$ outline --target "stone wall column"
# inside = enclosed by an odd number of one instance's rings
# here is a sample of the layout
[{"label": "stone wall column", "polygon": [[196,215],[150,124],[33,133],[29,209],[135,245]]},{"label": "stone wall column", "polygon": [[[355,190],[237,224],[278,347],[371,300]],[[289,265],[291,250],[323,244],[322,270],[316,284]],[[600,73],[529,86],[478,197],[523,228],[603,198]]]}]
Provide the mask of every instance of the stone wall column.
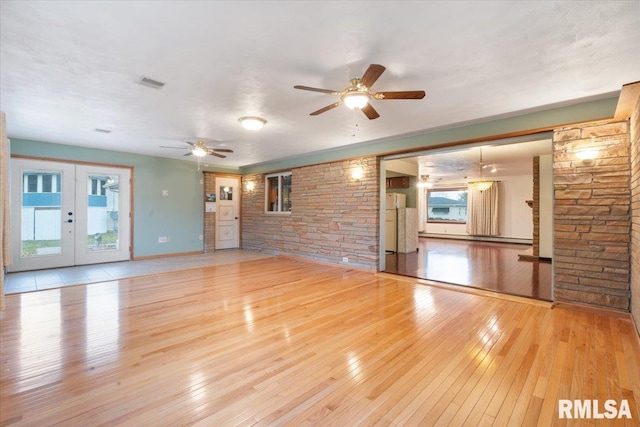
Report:
[{"label": "stone wall column", "polygon": [[[626,311],[630,309],[630,229],[631,225],[630,154],[629,121],[592,123],[556,130],[553,137],[554,197],[554,300],[583,303]],[[578,156],[588,150],[597,151],[597,158],[583,160]]]}]

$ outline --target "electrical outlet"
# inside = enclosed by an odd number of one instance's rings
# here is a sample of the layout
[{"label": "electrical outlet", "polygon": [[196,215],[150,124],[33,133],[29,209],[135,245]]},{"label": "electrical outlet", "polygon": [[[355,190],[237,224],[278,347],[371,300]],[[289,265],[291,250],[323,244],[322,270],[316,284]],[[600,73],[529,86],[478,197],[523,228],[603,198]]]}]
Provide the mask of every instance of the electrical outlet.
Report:
[{"label": "electrical outlet", "polygon": [[166,197],[169,196],[169,191],[167,190],[162,190],[162,196]]},{"label": "electrical outlet", "polygon": [[158,243],[167,243],[168,239],[166,236],[162,236],[158,238]]},{"label": "electrical outlet", "polygon": [[202,241],[203,240],[203,236],[201,233],[199,236],[199,240]]},{"label": "electrical outlet", "polygon": [[343,263],[348,263],[349,261],[348,257],[343,257],[342,260]]}]

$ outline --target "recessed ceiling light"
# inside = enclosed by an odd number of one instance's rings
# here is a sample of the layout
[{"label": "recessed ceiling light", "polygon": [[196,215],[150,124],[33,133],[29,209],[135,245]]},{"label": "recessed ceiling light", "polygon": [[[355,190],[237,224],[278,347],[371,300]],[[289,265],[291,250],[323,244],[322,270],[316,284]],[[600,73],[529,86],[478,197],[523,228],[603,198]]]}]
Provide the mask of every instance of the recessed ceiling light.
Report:
[{"label": "recessed ceiling light", "polygon": [[253,116],[249,116],[247,117],[241,117],[239,120],[241,124],[245,129],[250,130],[259,130],[266,124],[266,120],[262,118]]}]

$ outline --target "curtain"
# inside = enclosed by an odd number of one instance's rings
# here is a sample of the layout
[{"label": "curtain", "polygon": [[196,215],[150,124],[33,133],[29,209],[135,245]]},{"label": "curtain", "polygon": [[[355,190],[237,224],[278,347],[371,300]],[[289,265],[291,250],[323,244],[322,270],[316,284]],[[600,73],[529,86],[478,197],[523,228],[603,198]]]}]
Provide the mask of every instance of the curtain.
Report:
[{"label": "curtain", "polygon": [[468,204],[467,233],[470,235],[483,236],[499,236],[498,210],[499,190],[498,182],[494,182],[487,190],[482,191],[468,187]]},{"label": "curtain", "polygon": [[5,292],[5,267],[11,264],[10,234],[9,213],[9,143],[6,134],[6,127],[5,114],[0,111],[0,265],[2,269],[0,276],[0,309],[4,309],[5,305],[5,300],[4,296]]}]

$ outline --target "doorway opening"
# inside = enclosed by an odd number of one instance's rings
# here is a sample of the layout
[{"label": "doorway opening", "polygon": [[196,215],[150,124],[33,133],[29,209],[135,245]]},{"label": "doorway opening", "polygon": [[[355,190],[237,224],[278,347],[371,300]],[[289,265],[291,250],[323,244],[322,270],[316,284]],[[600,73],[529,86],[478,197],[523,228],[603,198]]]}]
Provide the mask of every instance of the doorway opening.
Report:
[{"label": "doorway opening", "polygon": [[[405,248],[405,250],[380,251],[380,271],[464,286],[473,287],[544,300],[552,300],[552,270],[553,196],[552,143],[548,132],[523,137],[469,144],[386,157],[381,162],[381,183],[388,183],[381,190],[381,218],[390,216],[384,195],[400,193],[405,201],[402,209],[395,208],[397,218],[417,218],[414,229],[419,231],[397,230],[393,233],[381,227],[381,248]],[[499,223],[499,231],[482,235],[467,228],[469,182],[481,179],[494,182],[499,191],[499,198],[495,208]],[[532,204],[534,184],[538,186],[538,190],[535,220]],[[385,240],[394,235],[405,240],[390,244]],[[530,254],[534,242],[537,249],[535,257],[521,255]],[[534,175],[535,164],[546,166]],[[484,158],[478,156],[481,148]]]}]

